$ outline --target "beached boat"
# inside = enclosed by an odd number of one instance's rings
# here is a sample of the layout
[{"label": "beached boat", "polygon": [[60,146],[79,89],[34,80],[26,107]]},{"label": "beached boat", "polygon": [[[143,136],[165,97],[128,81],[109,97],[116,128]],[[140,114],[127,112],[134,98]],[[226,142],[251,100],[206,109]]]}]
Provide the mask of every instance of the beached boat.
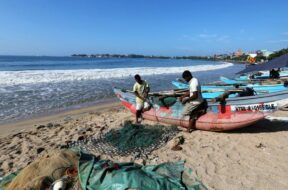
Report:
[{"label": "beached boat", "polygon": [[[209,101],[207,107],[206,114],[200,116],[196,123],[196,129],[214,131],[222,131],[240,128],[250,125],[264,118],[269,114],[277,110],[281,106],[288,103],[288,90],[274,93],[268,95],[264,95],[244,97],[226,99],[226,101],[221,103],[213,103]],[[169,92],[167,90],[166,92],[152,93],[149,97],[152,106],[150,110],[143,113],[143,117],[148,120],[180,126],[188,128],[189,124],[189,117],[182,117],[183,108],[183,104],[177,100],[177,97],[169,96]],[[135,97],[133,93],[129,91],[114,88],[114,92],[126,108],[134,114],[136,113],[135,104]],[[162,97],[164,96],[170,98],[169,101]],[[174,91],[170,91],[171,95]]]},{"label": "beached boat", "polygon": [[[240,87],[248,87],[260,90],[266,90],[270,92],[275,92],[287,89],[287,88],[284,81],[276,81],[273,83],[256,81],[255,83],[246,83],[240,84],[242,83],[237,83],[238,81],[233,79],[229,79],[225,77],[222,77],[220,78],[223,79],[222,83],[225,80],[230,81],[234,84],[221,83],[217,83],[207,84],[201,85],[202,90],[221,89],[225,89],[236,88],[234,87],[236,84]],[[172,81],[172,84],[179,89],[183,89],[188,88],[188,84],[181,81]]]},{"label": "beached boat", "polygon": [[220,79],[224,84],[232,85],[237,84],[245,85],[256,86],[264,86],[268,87],[279,86],[283,86],[283,82],[284,84],[287,79],[283,78],[284,79],[276,79],[258,80],[242,80],[232,79],[225,77],[221,76]]},{"label": "beached boat", "polygon": [[[214,84],[210,85],[203,85],[201,86],[203,98],[214,98],[219,96],[224,93],[225,90],[234,89],[236,88],[232,85],[227,85]],[[242,84],[239,89],[247,87],[252,88],[258,94],[264,94],[286,90],[288,89],[284,84],[267,85],[251,84]],[[188,84],[186,83],[176,81],[172,81],[172,84],[178,89],[186,89],[188,88]],[[236,95],[237,94],[232,94],[228,96],[231,97],[235,97]]]},{"label": "beached boat", "polygon": [[[253,77],[254,75],[254,79],[269,79],[270,77],[269,71],[259,71],[258,74],[254,74]],[[245,81],[250,80],[250,74],[243,74],[238,77],[234,79],[238,80],[242,80]],[[286,70],[282,71],[280,71],[279,74],[280,78],[287,78],[288,76],[288,71]]]}]

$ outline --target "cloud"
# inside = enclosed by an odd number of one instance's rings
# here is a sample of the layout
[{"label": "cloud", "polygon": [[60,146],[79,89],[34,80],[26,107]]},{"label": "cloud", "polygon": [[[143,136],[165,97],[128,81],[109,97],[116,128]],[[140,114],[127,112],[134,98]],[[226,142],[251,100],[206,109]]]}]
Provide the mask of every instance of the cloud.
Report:
[{"label": "cloud", "polygon": [[284,43],[288,42],[288,39],[282,39],[280,40],[273,40],[265,41],[268,43]]},{"label": "cloud", "polygon": [[282,35],[288,35],[288,32],[283,32]]}]

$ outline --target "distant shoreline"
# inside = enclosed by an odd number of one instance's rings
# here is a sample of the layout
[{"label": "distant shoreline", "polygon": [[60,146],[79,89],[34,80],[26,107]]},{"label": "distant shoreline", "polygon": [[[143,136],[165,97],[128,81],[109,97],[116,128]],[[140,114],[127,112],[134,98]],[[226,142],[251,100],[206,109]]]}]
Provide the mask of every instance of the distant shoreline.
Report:
[{"label": "distant shoreline", "polygon": [[238,64],[244,64],[248,63],[246,61],[242,61],[230,59],[225,59],[213,58],[210,56],[163,56],[145,55],[129,54],[125,55],[119,54],[72,54],[73,55],[64,56],[60,56],[40,55],[0,55],[0,58],[13,57],[39,57],[39,58],[44,57],[48,57],[46,58],[52,57],[69,58],[73,57],[82,58],[88,58],[103,59],[108,58],[106,59],[113,58],[117,58],[122,59],[120,58],[131,59],[168,59],[187,60],[193,60],[212,61],[217,62],[221,61],[233,63]]},{"label": "distant shoreline", "polygon": [[155,59],[179,59],[198,60],[217,61],[222,61],[240,64],[245,64],[248,62],[244,61],[240,61],[231,59],[220,59],[209,56],[163,56],[147,55],[129,54],[88,54],[73,54],[72,57],[92,58],[132,58],[136,58]]}]

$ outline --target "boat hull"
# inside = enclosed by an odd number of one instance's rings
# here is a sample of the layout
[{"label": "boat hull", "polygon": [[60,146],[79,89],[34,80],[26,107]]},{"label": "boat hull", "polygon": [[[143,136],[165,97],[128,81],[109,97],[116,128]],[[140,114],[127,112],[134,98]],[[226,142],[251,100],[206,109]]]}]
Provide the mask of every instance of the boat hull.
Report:
[{"label": "boat hull", "polygon": [[[223,131],[232,130],[245,127],[257,122],[258,121],[264,119],[266,115],[263,113],[258,112],[256,113],[227,113],[221,114],[209,112],[199,117],[199,118],[196,122],[196,129],[210,131]],[[151,110],[145,112],[142,114],[143,118],[152,121],[173,125],[180,126],[185,128],[189,128],[189,117],[183,117],[185,118],[177,117],[173,117],[172,112],[169,108],[159,108],[163,110],[161,112],[154,108],[149,109]],[[134,114],[136,113],[135,105],[128,102],[122,101],[122,104],[130,111]]]},{"label": "boat hull", "polygon": [[[271,98],[264,101],[267,96],[263,97],[258,99],[244,98],[236,99],[238,98],[227,99],[226,103],[221,104],[208,102],[207,113],[199,117],[196,123],[196,129],[211,131],[223,131],[236,129],[248,126],[266,117],[268,114],[277,110],[277,104],[275,101],[277,96]],[[143,113],[143,117],[148,120],[169,124],[174,125],[185,127],[187,128],[189,125],[189,117],[182,117],[183,106],[178,100],[171,106],[161,106],[152,102],[152,107],[150,110]],[[136,113],[135,104],[135,96],[131,93],[124,92],[119,89],[113,89],[116,95],[127,109],[134,114]],[[288,99],[288,92],[283,94],[282,98],[285,97]]]}]

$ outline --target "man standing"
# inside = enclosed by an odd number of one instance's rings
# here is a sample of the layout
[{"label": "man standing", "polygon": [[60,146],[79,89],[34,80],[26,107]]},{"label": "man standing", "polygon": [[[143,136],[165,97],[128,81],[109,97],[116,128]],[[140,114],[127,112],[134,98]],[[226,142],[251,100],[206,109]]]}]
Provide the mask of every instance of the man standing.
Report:
[{"label": "man standing", "polygon": [[142,112],[147,111],[150,107],[149,103],[146,100],[147,97],[150,90],[148,83],[144,80],[141,79],[140,75],[136,74],[134,77],[136,81],[136,82],[133,87],[133,92],[135,93],[136,99],[136,123],[140,123],[139,120],[140,116],[142,119],[143,120],[142,116]]},{"label": "man standing", "polygon": [[185,70],[182,75],[182,77],[185,81],[189,83],[189,91],[182,96],[180,97],[180,101],[184,104],[185,104],[182,115],[185,116],[190,116],[189,122],[189,126],[188,130],[189,132],[194,128],[195,128],[197,112],[195,111],[200,105],[203,101],[201,90],[201,86],[197,78],[193,77],[191,72],[187,70]]}]

